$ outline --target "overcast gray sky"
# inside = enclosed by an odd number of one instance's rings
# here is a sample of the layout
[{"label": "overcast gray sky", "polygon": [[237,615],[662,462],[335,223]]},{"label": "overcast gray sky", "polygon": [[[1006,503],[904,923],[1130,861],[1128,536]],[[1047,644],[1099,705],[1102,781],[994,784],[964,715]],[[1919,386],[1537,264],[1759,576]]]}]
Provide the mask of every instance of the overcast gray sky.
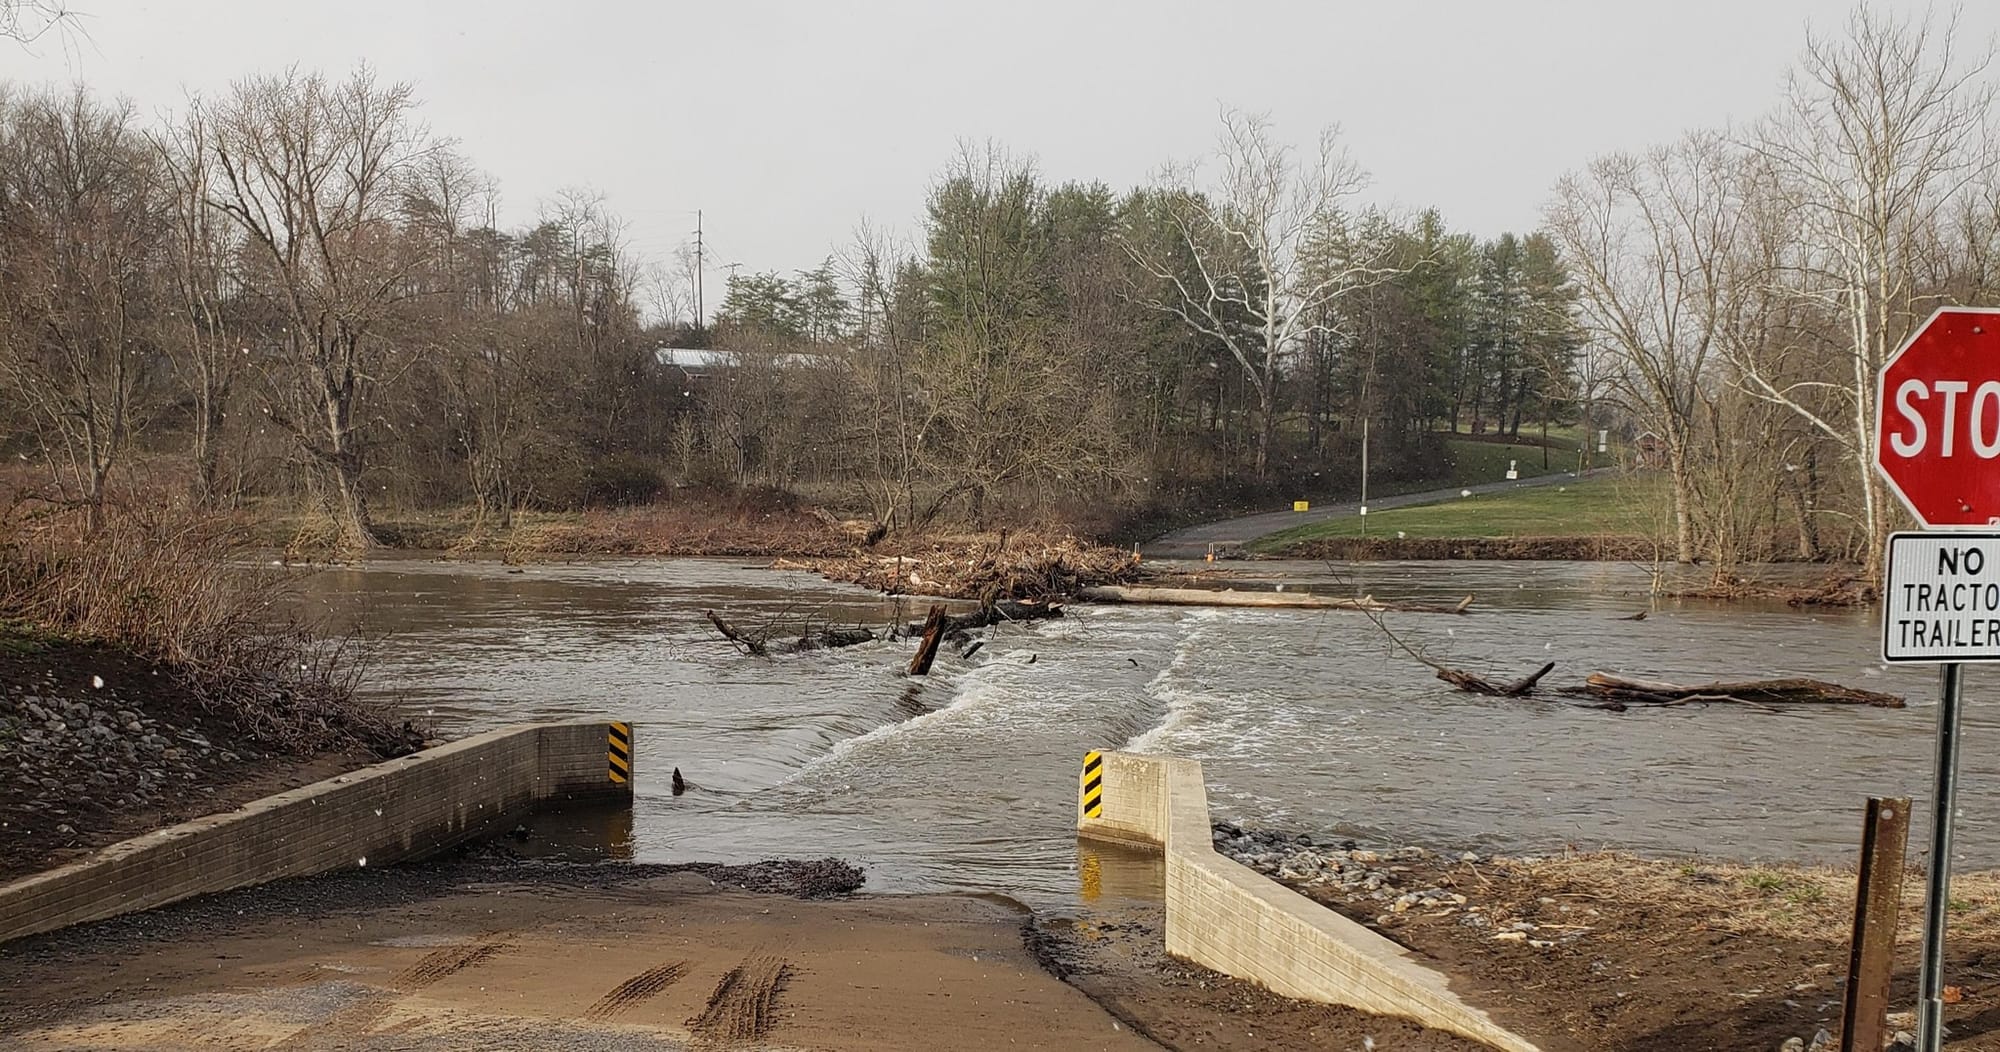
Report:
[{"label": "overcast gray sky", "polygon": [[[418,88],[427,121],[500,181],[513,221],[531,217],[538,200],[567,185],[593,186],[628,220],[634,248],[661,259],[688,237],[702,208],[716,267],[739,261],[756,270],[810,267],[864,218],[895,230],[914,230],[926,187],[961,139],[995,140],[1036,158],[1048,179],[1100,179],[1120,189],[1143,180],[1162,163],[1210,149],[1221,104],[1271,112],[1281,136],[1308,144],[1321,124],[1339,122],[1383,205],[1439,208],[1451,224],[1483,235],[1533,228],[1554,178],[1601,152],[1665,140],[1688,128],[1753,118],[1774,102],[1782,74],[1803,47],[1806,22],[1838,30],[1847,0],[1675,0],[1197,3],[1012,0],[977,3],[527,2],[480,0],[297,2],[67,0],[86,15],[87,38],[67,48],[46,38],[29,51],[0,46],[0,77],[31,82],[82,80],[152,111],[177,106],[188,91],[212,91],[245,74],[297,64],[341,72],[364,60]],[[2000,3],[1965,11],[1966,44],[1982,46],[2000,24]]]}]

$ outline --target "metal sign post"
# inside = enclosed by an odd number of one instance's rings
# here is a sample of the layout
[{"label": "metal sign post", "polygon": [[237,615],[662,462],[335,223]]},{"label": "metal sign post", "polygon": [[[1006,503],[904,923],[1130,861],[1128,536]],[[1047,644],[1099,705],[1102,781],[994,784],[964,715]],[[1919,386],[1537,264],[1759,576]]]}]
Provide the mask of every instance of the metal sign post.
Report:
[{"label": "metal sign post", "polygon": [[1943,960],[1961,728],[1963,663],[2000,660],[2000,531],[1937,531],[1893,534],[1889,541],[1883,597],[1883,654],[1885,661],[1941,664],[1930,852],[1919,985],[1917,1044],[1918,1052],[1938,1052],[1942,1048]]},{"label": "metal sign post", "polygon": [[1932,836],[1919,992],[1917,1048],[1922,1052],[1939,1052],[1942,1042],[1943,962],[1962,699],[1962,662],[2000,661],[2000,533],[1986,532],[2000,523],[2000,472],[1992,462],[2000,452],[2000,422],[1990,405],[2000,394],[2000,308],[1941,307],[1885,360],[1877,377],[1877,399],[1872,441],[1876,471],[1920,523],[1934,532],[1891,535],[1884,587],[1884,660],[1891,662],[1926,662],[1943,664],[1934,780]]},{"label": "metal sign post", "polygon": [[1943,665],[1934,778],[1931,853],[1926,892],[1922,958],[1919,981],[1917,1048],[1922,1052],[1938,1052],[1942,1049],[1943,973],[1944,938],[1949,901],[1948,892],[1952,836],[1956,805],[1956,790],[1963,665],[1953,662]]}]

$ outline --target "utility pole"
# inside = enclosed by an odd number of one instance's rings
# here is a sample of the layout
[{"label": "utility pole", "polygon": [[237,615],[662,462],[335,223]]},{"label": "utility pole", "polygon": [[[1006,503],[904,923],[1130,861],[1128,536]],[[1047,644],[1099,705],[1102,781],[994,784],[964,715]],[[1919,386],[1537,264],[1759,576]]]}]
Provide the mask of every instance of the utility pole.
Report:
[{"label": "utility pole", "polygon": [[697,214],[695,278],[696,314],[695,323],[697,331],[706,331],[703,291],[703,271],[704,249],[702,219],[702,211],[698,209]]}]

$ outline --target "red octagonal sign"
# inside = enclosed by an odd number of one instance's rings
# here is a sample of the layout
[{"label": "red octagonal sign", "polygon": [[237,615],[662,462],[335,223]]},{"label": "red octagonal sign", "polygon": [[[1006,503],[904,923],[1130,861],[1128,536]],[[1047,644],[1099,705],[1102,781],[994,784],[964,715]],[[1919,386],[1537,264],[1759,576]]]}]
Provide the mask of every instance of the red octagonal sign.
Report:
[{"label": "red octagonal sign", "polygon": [[2000,525],[2000,309],[1940,308],[1886,362],[1879,377],[1875,453],[1878,470],[1922,524],[1934,528]]}]

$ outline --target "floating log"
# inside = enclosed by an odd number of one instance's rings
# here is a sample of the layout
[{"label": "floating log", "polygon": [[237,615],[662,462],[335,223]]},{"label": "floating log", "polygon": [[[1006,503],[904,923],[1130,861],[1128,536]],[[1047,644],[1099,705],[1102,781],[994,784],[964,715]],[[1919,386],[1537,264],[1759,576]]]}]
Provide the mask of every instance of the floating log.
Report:
[{"label": "floating log", "polygon": [[874,640],[876,633],[864,628],[845,629],[829,626],[815,632],[808,627],[796,641],[789,640],[773,643],[770,638],[772,633],[769,629],[759,632],[745,632],[722,618],[714,610],[704,610],[706,617],[723,637],[752,656],[768,656],[772,653],[792,653],[857,645]]},{"label": "floating log", "polygon": [[1533,673],[1510,684],[1496,684],[1480,676],[1460,670],[1440,667],[1436,669],[1437,678],[1468,692],[1495,697],[1520,697],[1532,694],[1538,682],[1555,668],[1556,662],[1549,662]]},{"label": "floating log", "polygon": [[1670,705],[1709,702],[1739,703],[1756,707],[1809,704],[1840,704],[1898,708],[1906,706],[1904,697],[1858,689],[1809,678],[1786,678],[1687,685],[1628,679],[1596,672],[1582,686],[1563,688],[1563,692],[1631,704]]},{"label": "floating log", "polygon": [[1372,595],[1358,598],[1323,596],[1305,592],[1248,591],[1118,586],[1106,585],[1085,588],[1074,593],[1077,599],[1091,602],[1197,606],[1221,606],[1290,609],[1332,609],[1377,612],[1408,612],[1465,614],[1475,598],[1469,595],[1454,605],[1378,601]]},{"label": "floating log", "polygon": [[938,648],[944,637],[945,608],[941,605],[932,605],[923,631],[921,643],[908,668],[908,674],[914,676],[927,675],[934,661]]}]

